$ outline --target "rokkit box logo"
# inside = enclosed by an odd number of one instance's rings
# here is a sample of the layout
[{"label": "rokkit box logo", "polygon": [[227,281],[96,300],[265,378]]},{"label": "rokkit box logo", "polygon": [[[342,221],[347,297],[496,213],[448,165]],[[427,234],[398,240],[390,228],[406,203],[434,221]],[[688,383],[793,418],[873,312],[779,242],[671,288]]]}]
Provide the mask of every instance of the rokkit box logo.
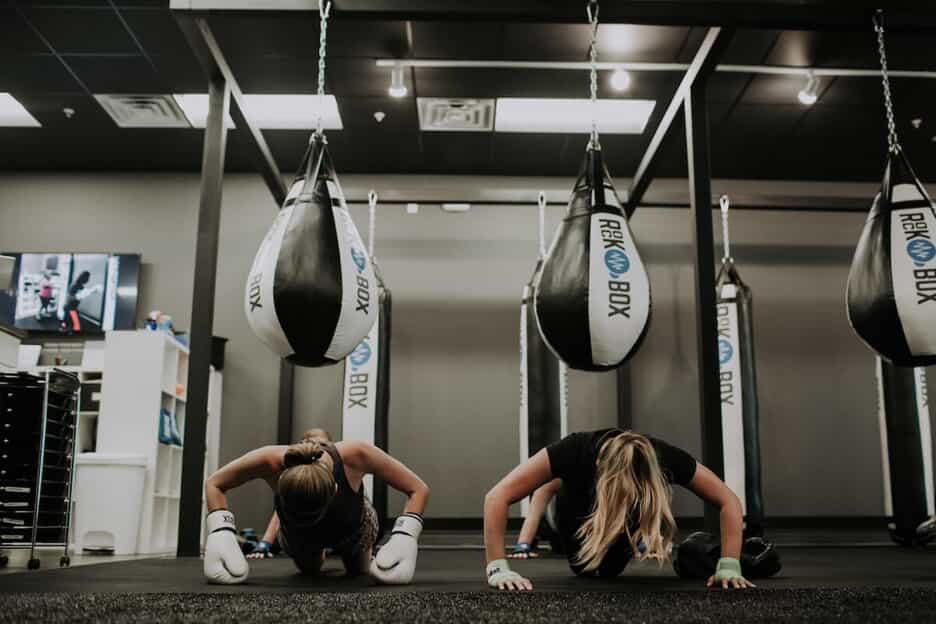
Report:
[{"label": "rokkit box logo", "polygon": [[930,225],[926,217],[930,209],[900,211],[899,220],[906,245],[906,252],[913,264],[913,283],[915,287],[917,305],[932,303],[936,302],[936,263],[933,262],[936,257],[936,248],[931,239]]},{"label": "rokkit box logo", "polygon": [[608,317],[621,316],[629,319],[631,308],[631,284],[629,280],[620,279],[630,270],[630,262],[624,244],[624,234],[621,221],[617,219],[605,218],[599,218],[599,224],[604,252],[604,262],[610,278],[608,282]]},{"label": "rokkit box logo", "polygon": [[359,372],[371,359],[373,351],[370,345],[370,335],[360,343],[348,357],[348,362],[351,368],[351,372],[348,376],[348,385],[346,395],[348,401],[347,409],[358,407],[368,409],[369,383],[370,372]]},{"label": "rokkit box logo", "polygon": [[737,351],[737,338],[738,334],[737,319],[737,309],[733,304],[723,303],[717,306],[718,355],[720,368],[719,377],[721,402],[727,406],[734,406],[740,394],[740,373],[739,364],[734,357]]}]

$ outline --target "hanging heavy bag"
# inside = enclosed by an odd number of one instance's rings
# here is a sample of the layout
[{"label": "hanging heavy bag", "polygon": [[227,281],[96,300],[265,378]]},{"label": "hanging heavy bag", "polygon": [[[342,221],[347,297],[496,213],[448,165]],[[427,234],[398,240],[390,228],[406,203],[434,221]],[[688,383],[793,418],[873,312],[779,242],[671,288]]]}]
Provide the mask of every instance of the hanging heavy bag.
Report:
[{"label": "hanging heavy bag", "polygon": [[589,143],[566,214],[545,260],[536,288],[535,299],[535,315],[542,337],[553,352],[571,368],[588,371],[605,371],[617,367],[635,353],[647,331],[650,312],[650,290],[648,276],[602,158],[602,151]]},{"label": "hanging heavy bag", "polygon": [[716,291],[718,346],[720,369],[720,388],[725,482],[741,500],[746,519],[745,536],[763,536],[764,511],[761,490],[761,457],[759,439],[759,418],[753,333],[752,298],[751,290],[742,280],[730,252],[730,243],[728,221],[729,198],[723,195],[720,199],[722,215],[724,252],[721,267],[716,279]]},{"label": "hanging heavy bag", "polygon": [[895,365],[916,367],[936,364],[936,212],[933,204],[914,172],[898,141],[887,71],[882,18],[879,14],[875,22],[878,39],[889,131],[889,152],[881,190],[875,198],[857,246],[847,282],[847,309],[849,321],[857,334],[870,348]]},{"label": "hanging heavy bag", "polygon": [[889,152],[882,188],[874,201],[855,253],[847,283],[848,319],[859,337],[873,350],[896,365],[914,367],[936,365],[936,246],[933,241],[936,234],[936,212],[922,185],[916,177],[900,146]]},{"label": "hanging heavy bag", "polygon": [[885,501],[885,515],[889,518],[888,527],[891,537],[896,543],[906,546],[924,545],[936,538],[933,467],[931,432],[925,369],[893,366],[880,358],[875,358],[879,401],[879,416],[882,451]]},{"label": "hanging heavy bag", "polygon": [[351,218],[328,152],[324,135],[316,132],[312,137],[297,178],[291,188],[284,204],[261,244],[248,277],[245,295],[245,309],[250,327],[258,337],[279,356],[294,364],[313,367],[337,363],[350,353],[367,334],[377,318],[377,286],[369,255]]},{"label": "hanging heavy bag", "polygon": [[[387,451],[388,424],[390,391],[390,355],[392,299],[390,290],[386,287],[374,253],[377,195],[372,190],[369,194],[370,212],[370,221],[368,251],[373,266],[378,293],[377,301],[378,319],[364,338],[345,360],[343,379],[342,406],[342,440],[362,440]],[[376,475],[365,475],[363,481],[365,493],[373,503],[381,522],[387,519],[387,487],[385,482]]]}]

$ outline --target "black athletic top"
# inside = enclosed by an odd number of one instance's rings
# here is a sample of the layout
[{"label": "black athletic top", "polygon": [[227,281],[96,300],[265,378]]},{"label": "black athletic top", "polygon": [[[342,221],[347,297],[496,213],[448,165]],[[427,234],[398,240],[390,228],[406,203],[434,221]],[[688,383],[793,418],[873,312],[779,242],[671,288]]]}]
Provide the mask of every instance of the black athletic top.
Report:
[{"label": "black athletic top", "polygon": [[[575,529],[593,510],[598,452],[605,441],[623,432],[618,429],[605,429],[596,431],[574,433],[546,447],[553,478],[562,478],[563,484],[557,499],[558,514],[564,521],[565,529]],[[688,452],[655,438],[648,437],[656,452],[664,476],[669,483],[686,486],[695,474],[697,462]]]},{"label": "black athletic top", "polygon": [[334,445],[330,443],[322,444],[324,449],[333,459],[333,473],[338,489],[322,518],[313,523],[302,515],[314,516],[316,510],[291,509],[286,511],[279,496],[275,496],[275,507],[281,523],[281,528],[291,549],[303,550],[310,547],[335,548],[340,546],[359,531],[361,525],[364,501],[363,489],[354,491],[347,479],[341,457]]}]

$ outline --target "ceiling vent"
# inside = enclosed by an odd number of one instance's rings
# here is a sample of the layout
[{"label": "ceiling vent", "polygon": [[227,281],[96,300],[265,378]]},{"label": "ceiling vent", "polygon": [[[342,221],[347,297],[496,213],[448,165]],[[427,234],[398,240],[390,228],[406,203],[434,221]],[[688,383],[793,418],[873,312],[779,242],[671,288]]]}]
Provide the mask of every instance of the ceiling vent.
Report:
[{"label": "ceiling vent", "polygon": [[493,130],[495,103],[493,99],[428,98],[418,98],[420,129],[424,131],[489,131]]},{"label": "ceiling vent", "polygon": [[94,97],[104,109],[120,128],[187,128],[191,125],[172,95],[137,95],[115,94],[99,94]]}]

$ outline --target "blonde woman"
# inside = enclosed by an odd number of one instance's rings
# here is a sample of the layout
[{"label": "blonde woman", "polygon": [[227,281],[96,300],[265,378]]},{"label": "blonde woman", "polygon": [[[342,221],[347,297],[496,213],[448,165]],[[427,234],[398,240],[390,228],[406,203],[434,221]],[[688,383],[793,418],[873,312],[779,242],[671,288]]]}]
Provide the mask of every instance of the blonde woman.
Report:
[{"label": "blonde woman", "polygon": [[659,440],[629,431],[607,429],[572,434],[540,451],[501,480],[485,497],[484,524],[488,585],[504,590],[532,590],[531,581],[512,571],[505,557],[504,541],[509,505],[522,499],[541,486],[558,479],[560,486],[556,502],[557,527],[571,568],[579,576],[613,577],[619,574],[631,559],[663,561],[669,557],[676,529],[671,509],[671,484],[684,486],[706,501],[720,507],[722,553],[715,574],[707,580],[706,585],[740,589],[754,586],[742,576],[739,560],[742,544],[742,509],[739,499],[715,474],[684,451]]},{"label": "blonde woman", "polygon": [[[278,515],[275,510],[271,516],[264,534],[261,539],[250,553],[246,555],[248,559],[256,559],[273,558],[277,550],[276,546],[277,542],[277,538],[280,530],[280,523]],[[325,429],[319,428],[311,428],[303,432],[300,442],[309,442],[316,441],[326,443],[332,442],[331,436]],[[323,549],[322,554],[323,560],[326,554]]]},{"label": "blonde woman", "polygon": [[[256,478],[265,481],[274,493],[275,509],[280,521],[279,539],[284,550],[303,574],[318,574],[323,561],[322,552],[327,548],[340,555],[349,577],[368,573],[378,582],[388,584],[408,584],[414,575],[418,549],[417,541],[422,529],[422,516],[430,489],[413,471],[375,446],[361,441],[324,442],[314,440],[287,446],[266,446],[250,452],[220,469],[207,479],[205,489],[208,508],[204,571],[208,583],[239,584],[248,578],[248,563],[238,544],[234,515],[227,509],[226,492]],[[403,513],[397,520],[390,538],[373,559],[371,555],[379,530],[376,512],[363,493],[362,481],[365,474],[374,474],[408,497]]]}]

